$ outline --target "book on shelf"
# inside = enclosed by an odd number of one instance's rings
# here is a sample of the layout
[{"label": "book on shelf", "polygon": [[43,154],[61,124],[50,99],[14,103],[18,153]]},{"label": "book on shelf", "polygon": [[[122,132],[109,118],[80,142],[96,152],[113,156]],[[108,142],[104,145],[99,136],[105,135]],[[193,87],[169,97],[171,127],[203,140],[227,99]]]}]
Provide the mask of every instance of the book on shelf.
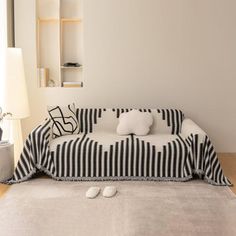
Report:
[{"label": "book on shelf", "polygon": [[63,87],[71,88],[74,87],[83,87],[83,82],[79,81],[80,82],[63,82]]},{"label": "book on shelf", "polygon": [[49,78],[49,69],[47,68],[38,68],[38,76],[40,83],[40,87],[47,87]]}]

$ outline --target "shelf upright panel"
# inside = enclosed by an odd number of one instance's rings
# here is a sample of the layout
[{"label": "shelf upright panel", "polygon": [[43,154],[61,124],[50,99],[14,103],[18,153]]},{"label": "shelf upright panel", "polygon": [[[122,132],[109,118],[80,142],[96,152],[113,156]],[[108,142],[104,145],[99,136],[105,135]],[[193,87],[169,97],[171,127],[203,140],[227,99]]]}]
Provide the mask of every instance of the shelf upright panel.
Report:
[{"label": "shelf upright panel", "polygon": [[69,62],[78,63],[82,65],[83,64],[82,55],[82,47],[83,49],[82,40],[82,0],[61,0],[61,11],[60,9],[61,17],[61,33],[62,31],[61,38],[61,66],[62,82],[78,82],[82,81],[82,66],[79,70],[71,69],[66,69],[63,65]]},{"label": "shelf upright panel", "polygon": [[[48,80],[52,79],[56,86],[61,86],[60,79],[60,48],[59,36],[60,34],[60,13],[59,8],[60,0],[37,0],[37,5],[36,3],[37,10],[36,14],[37,18],[37,60],[38,74],[39,86],[41,78],[42,80],[42,75],[41,71],[45,69],[47,76]],[[48,87],[48,84],[44,85]]]}]

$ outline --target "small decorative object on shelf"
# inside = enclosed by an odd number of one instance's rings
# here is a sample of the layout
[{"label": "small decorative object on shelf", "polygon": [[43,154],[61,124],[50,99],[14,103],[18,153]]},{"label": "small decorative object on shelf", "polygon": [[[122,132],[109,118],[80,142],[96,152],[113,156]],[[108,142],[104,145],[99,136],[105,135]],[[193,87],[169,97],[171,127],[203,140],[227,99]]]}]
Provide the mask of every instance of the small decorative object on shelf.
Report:
[{"label": "small decorative object on shelf", "polygon": [[[0,109],[0,124],[1,124],[5,117],[8,116],[12,116],[12,114],[8,112],[4,113],[3,112],[1,106]],[[0,142],[2,139],[3,131],[0,125]]]},{"label": "small decorative object on shelf", "polygon": [[48,87],[55,87],[55,81],[51,79],[48,81]]},{"label": "small decorative object on shelf", "polygon": [[79,67],[83,66],[78,63],[71,62],[67,62],[66,64],[65,62],[63,66],[66,67]]}]

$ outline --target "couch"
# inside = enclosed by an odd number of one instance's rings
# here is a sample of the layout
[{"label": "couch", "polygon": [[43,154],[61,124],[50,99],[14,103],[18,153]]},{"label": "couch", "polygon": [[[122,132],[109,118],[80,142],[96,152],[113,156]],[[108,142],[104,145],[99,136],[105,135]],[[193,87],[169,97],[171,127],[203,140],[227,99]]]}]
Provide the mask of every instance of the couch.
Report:
[{"label": "couch", "polygon": [[43,172],[55,180],[73,181],[110,180],[134,180],[157,181],[187,181],[196,176],[213,185],[232,185],[224,175],[212,143],[206,133],[196,124],[190,119],[185,117],[182,111],[175,109],[137,109],[142,112],[147,112],[151,114],[153,118],[153,123],[149,134],[144,136],[130,135],[118,135],[116,132],[120,114],[133,109],[107,109],[85,108],[76,108],[76,115],[80,128],[79,134],[67,135],[54,138],[52,134],[52,119],[48,118],[44,121],[30,133],[26,141],[19,161],[16,168],[13,176],[7,183],[18,183],[30,179],[36,172]]}]

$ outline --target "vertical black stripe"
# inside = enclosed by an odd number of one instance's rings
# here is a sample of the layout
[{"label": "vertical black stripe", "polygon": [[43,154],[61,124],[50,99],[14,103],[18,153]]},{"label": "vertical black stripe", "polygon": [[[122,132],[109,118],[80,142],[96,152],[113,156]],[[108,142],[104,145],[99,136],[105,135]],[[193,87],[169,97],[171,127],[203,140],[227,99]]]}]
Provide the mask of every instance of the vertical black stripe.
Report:
[{"label": "vertical black stripe", "polygon": [[116,162],[115,169],[115,176],[118,176],[118,158],[119,144],[117,141],[115,144],[115,162],[116,160],[115,164]]},{"label": "vertical black stripe", "polygon": [[151,158],[150,155],[150,144],[148,141],[147,146],[147,155],[146,153],[147,157],[146,170],[147,177],[148,176],[149,178],[150,175],[149,171],[150,159]]},{"label": "vertical black stripe", "polygon": [[104,152],[104,157],[103,161],[104,161],[103,165],[104,171],[104,177],[107,177],[107,160],[108,158],[107,151]]},{"label": "vertical black stripe", "polygon": [[98,166],[100,167],[98,171],[98,176],[102,176],[102,147],[103,146],[99,145],[99,152],[98,159],[99,161]]},{"label": "vertical black stripe", "polygon": [[102,113],[102,109],[99,109],[98,113],[98,117],[101,118]]},{"label": "vertical black stripe", "polygon": [[166,146],[163,146],[163,154],[162,152],[163,157],[162,170],[163,176],[166,176],[166,171],[165,173],[166,165],[166,157],[167,159],[166,154]]},{"label": "vertical black stripe", "polygon": [[134,147],[135,149],[134,144],[134,135],[131,135],[131,157],[130,155],[131,160],[131,164],[130,168],[131,170],[130,175],[133,176],[134,176],[134,170],[133,172],[134,168]]},{"label": "vertical black stripe", "polygon": [[94,122],[96,125],[97,121],[97,109],[94,109]]},{"label": "vertical black stripe", "polygon": [[176,130],[177,128],[175,119],[175,115],[173,109],[170,110],[171,114],[171,123],[172,129],[171,134],[176,134],[177,133]]},{"label": "vertical black stripe", "polygon": [[129,157],[130,159],[129,152],[129,140],[127,137],[126,142],[126,148],[125,153],[126,151],[125,158],[125,176],[128,176],[130,166],[129,165]]},{"label": "vertical black stripe", "polygon": [[136,137],[136,176],[140,175],[139,174],[139,158],[140,148],[139,141]]},{"label": "vertical black stripe", "polygon": [[89,114],[89,132],[92,133],[93,131],[93,109],[90,109]]},{"label": "vertical black stripe", "polygon": [[172,147],[170,143],[168,143],[168,171],[167,175],[168,177],[172,177],[173,176],[172,167],[171,169],[172,165]]},{"label": "vertical black stripe", "polygon": [[144,165],[145,167],[144,163],[145,159],[144,156],[146,155],[145,152],[145,144],[143,140],[142,139],[141,145],[142,144],[141,154],[142,152],[141,160],[141,176],[144,176]]},{"label": "vertical black stripe", "polygon": [[167,123],[169,127],[171,125],[170,116],[170,111],[168,109],[163,111],[166,113],[167,119]]},{"label": "vertical black stripe", "polygon": [[120,175],[123,176],[124,175],[123,164],[123,157],[124,159],[123,154],[124,146],[124,142],[122,139],[120,149]]},{"label": "vertical black stripe", "polygon": [[110,162],[109,168],[110,170],[109,175],[111,178],[113,171],[114,173],[113,166],[113,147],[111,144],[110,149],[110,158],[109,156]]},{"label": "vertical black stripe", "polygon": [[153,162],[152,169],[152,176],[155,177],[153,176],[158,176],[158,171],[156,173],[155,173],[155,167],[158,170],[158,164],[157,165],[156,167],[155,166],[155,163],[158,163],[159,160],[160,160],[159,154],[160,154],[158,151],[158,156],[156,156],[156,151],[155,146],[152,146],[152,158]]}]

